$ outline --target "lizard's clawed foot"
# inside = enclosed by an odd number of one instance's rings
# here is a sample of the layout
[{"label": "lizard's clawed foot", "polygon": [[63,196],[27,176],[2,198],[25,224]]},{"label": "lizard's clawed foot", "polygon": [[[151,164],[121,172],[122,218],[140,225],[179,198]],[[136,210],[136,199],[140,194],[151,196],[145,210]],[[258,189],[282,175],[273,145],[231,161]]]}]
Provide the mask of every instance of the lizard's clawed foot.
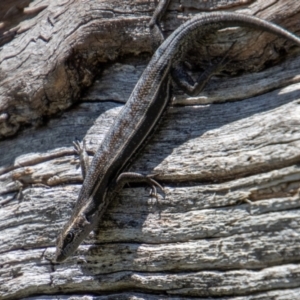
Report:
[{"label": "lizard's clawed foot", "polygon": [[165,193],[164,188],[153,178],[159,174],[149,174],[151,175],[147,175],[146,177],[149,184],[151,186],[150,195],[151,196],[156,197],[154,198],[158,199],[157,186],[163,193],[164,195]]},{"label": "lizard's clawed foot", "polygon": [[79,156],[82,155],[83,151],[85,151],[85,144],[83,141],[83,146],[81,146],[81,144],[79,140],[78,139],[74,139],[76,140],[72,142],[74,146],[74,148],[76,152]]}]

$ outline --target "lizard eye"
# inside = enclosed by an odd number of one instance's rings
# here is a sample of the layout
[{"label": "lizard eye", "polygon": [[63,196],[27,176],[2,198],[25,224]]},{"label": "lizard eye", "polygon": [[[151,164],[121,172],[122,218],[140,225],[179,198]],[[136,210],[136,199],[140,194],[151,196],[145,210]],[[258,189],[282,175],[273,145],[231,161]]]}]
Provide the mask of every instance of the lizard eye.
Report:
[{"label": "lizard eye", "polygon": [[66,235],[65,240],[67,243],[73,242],[72,241],[74,237],[74,234],[71,232],[70,232]]}]

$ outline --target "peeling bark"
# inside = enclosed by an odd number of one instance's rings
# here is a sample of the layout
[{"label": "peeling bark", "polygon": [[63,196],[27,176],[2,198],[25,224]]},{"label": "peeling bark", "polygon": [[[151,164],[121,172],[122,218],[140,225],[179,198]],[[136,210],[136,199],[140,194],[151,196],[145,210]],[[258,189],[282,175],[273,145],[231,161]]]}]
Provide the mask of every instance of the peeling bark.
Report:
[{"label": "peeling bark", "polygon": [[[0,144],[0,299],[195,299],[261,300],[266,299],[298,299],[300,286],[300,196],[300,129],[300,65],[299,50],[290,43],[266,33],[237,28],[225,30],[211,36],[189,54],[188,59],[197,72],[210,59],[221,57],[234,40],[238,41],[231,54],[232,59],[223,75],[213,79],[199,97],[189,98],[175,87],[173,106],[169,107],[160,127],[131,166],[131,170],[146,174],[155,173],[165,189],[165,195],[160,194],[158,199],[149,197],[148,187],[134,186],[125,188],[111,204],[104,218],[71,258],[59,265],[53,262],[56,236],[70,215],[82,182],[78,158],[72,146],[73,138],[84,139],[91,154],[98,146],[129,95],[151,56],[151,46],[147,24],[155,6],[154,1],[104,1],[13,1],[0,7],[2,43],[0,50],[0,130],[2,140]],[[297,1],[187,1],[182,8],[173,0],[163,24],[166,35],[200,10],[228,9],[256,15],[281,25],[295,33],[300,32],[300,6]]]}]

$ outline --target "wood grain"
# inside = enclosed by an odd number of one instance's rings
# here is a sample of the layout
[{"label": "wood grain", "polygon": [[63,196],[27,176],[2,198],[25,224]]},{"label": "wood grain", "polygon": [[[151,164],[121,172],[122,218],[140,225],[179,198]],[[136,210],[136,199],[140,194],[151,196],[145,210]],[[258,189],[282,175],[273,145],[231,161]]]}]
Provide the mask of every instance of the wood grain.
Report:
[{"label": "wood grain", "polygon": [[[39,120],[40,126],[21,127],[17,136],[0,141],[0,299],[196,299],[264,300],[271,299],[299,299],[300,253],[300,153],[300,106],[300,59],[296,49],[282,40],[259,33],[259,41],[249,47],[249,52],[238,52],[254,34],[250,31],[234,30],[224,31],[214,43],[225,45],[215,48],[219,56],[235,37],[240,41],[236,50],[240,55],[230,68],[235,71],[213,79],[199,97],[189,98],[175,88],[173,105],[168,110],[160,127],[131,166],[131,170],[146,174],[155,173],[164,187],[164,193],[160,191],[158,199],[149,196],[149,187],[136,185],[124,188],[121,193],[111,204],[98,228],[85,240],[73,257],[61,264],[53,263],[56,237],[72,211],[82,182],[78,158],[71,144],[75,137],[86,141],[91,158],[134,86],[150,57],[146,24],[156,3],[145,1],[102,1],[86,5],[84,11],[80,2],[52,2],[33,19],[44,23],[50,10],[55,30],[48,32],[52,46],[46,51],[42,43],[31,47],[34,51],[24,59],[19,60],[20,69],[17,73],[17,56],[4,59],[6,72],[12,71],[2,87],[2,104],[7,103],[15,114],[14,121],[19,126]],[[299,6],[296,1],[256,1],[231,8],[273,19],[291,29],[299,29]],[[74,85],[67,85],[63,74],[69,49],[73,48],[85,52],[85,61],[78,60],[76,66],[84,68],[93,61],[102,62],[100,74],[91,69],[91,76],[83,85],[78,84],[82,79],[73,80]],[[179,13],[177,2],[172,2],[164,26],[166,33],[195,12],[188,8]],[[14,43],[16,54],[22,38],[24,43],[33,33],[28,30],[0,48],[0,57],[8,56]],[[247,70],[262,69],[259,73],[238,72],[234,64],[245,56],[254,63]],[[46,88],[52,96],[48,98],[46,107],[39,102]],[[80,102],[54,118],[51,114],[58,109],[64,110],[80,98]],[[48,71],[54,66],[60,70],[48,77]],[[104,26],[111,26],[112,31],[104,37]],[[118,35],[127,40],[123,47],[117,46],[125,40],[114,40]],[[290,49],[289,57],[277,49]],[[9,89],[16,92],[7,99]],[[98,32],[86,33],[95,27]],[[40,2],[33,1],[32,5],[40,6]],[[98,17],[105,12],[110,17]],[[43,30],[35,25],[31,30]],[[93,82],[91,89],[82,91]],[[85,25],[75,27],[78,21]],[[39,50],[40,56],[32,55]]]}]

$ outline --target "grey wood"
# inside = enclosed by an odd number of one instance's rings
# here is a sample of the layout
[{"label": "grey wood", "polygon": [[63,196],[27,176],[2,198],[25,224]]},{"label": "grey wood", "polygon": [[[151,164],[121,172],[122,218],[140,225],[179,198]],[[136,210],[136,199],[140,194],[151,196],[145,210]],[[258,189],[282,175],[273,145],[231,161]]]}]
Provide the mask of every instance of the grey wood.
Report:
[{"label": "grey wood", "polygon": [[[125,188],[108,210],[104,220],[79,249],[75,257],[60,265],[52,263],[56,236],[72,210],[82,181],[78,159],[72,147],[74,136],[86,140],[88,149],[95,150],[122,106],[149,57],[141,55],[105,67],[105,72],[96,79],[99,83],[93,93],[85,94],[83,102],[43,126],[24,129],[17,136],[0,142],[0,299],[57,299],[188,299],[193,296],[202,299],[299,299],[299,197],[300,179],[299,158],[299,59],[296,55],[261,72],[234,77],[215,78],[200,97],[188,98],[176,91],[174,103],[182,105],[170,107],[161,126],[132,166],[132,170],[145,173],[157,172],[166,192],[165,199],[161,193],[158,199],[149,197],[149,188],[145,186]],[[271,16],[276,10],[284,14],[293,11],[293,17],[281,19],[280,24],[292,29],[298,26],[297,1],[279,1],[272,5],[267,1],[256,1],[244,9],[261,9],[262,17]],[[134,6],[145,9],[145,13],[134,10],[138,20],[149,20],[150,12],[149,3],[135,2],[126,7],[125,13]],[[220,37],[230,39],[233,35],[246,44],[253,33],[231,30]],[[285,42],[265,36],[267,48],[258,43],[256,51],[270,49]],[[171,10],[164,27],[171,30],[179,21],[169,21],[178,13]],[[148,37],[145,30],[134,43],[147,48],[145,41]],[[65,107],[69,106],[58,97],[55,106]],[[15,197],[22,183],[24,188],[21,199]],[[22,109],[24,103],[13,97],[12,107],[16,102]],[[122,4],[102,1],[101,6]],[[128,33],[138,35],[133,25]],[[263,66],[263,54],[256,52]],[[187,18],[188,14],[178,14],[178,18]]]}]

